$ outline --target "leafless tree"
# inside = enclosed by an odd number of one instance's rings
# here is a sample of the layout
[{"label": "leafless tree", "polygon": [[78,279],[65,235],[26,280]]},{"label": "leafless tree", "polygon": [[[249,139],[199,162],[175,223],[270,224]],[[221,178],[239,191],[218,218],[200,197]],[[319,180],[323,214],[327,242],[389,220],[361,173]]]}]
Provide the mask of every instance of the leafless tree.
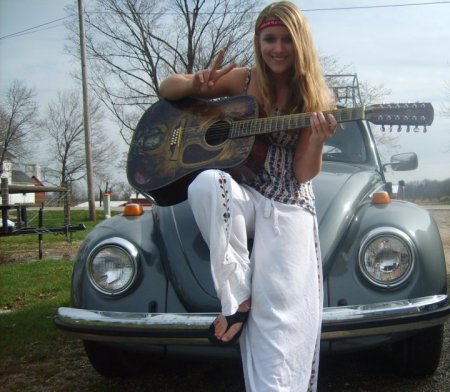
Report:
[{"label": "leafless tree", "polygon": [[[227,49],[226,61],[244,66],[249,64],[252,58],[251,37],[255,15],[261,6],[262,0],[168,0],[163,2],[156,0],[93,0],[86,9],[85,21],[90,72],[90,86],[118,120],[124,141],[129,142],[132,130],[145,109],[158,98],[159,83],[170,73],[189,73],[208,67],[221,48]],[[71,31],[71,41],[74,46],[78,45],[77,23],[73,22],[68,26]],[[73,7],[71,11],[76,15],[76,11]]]},{"label": "leafless tree", "polygon": [[38,106],[35,99],[36,95],[35,90],[26,86],[22,81],[15,80],[4,94],[0,106],[0,176],[3,171],[3,164],[6,153],[11,153],[20,159],[29,149],[27,145],[31,135],[31,132],[37,129],[37,124]]},{"label": "leafless tree", "polygon": [[[85,177],[86,173],[85,167],[86,161],[85,157],[84,136],[82,104],[80,94],[74,90],[73,91],[59,92],[56,100],[49,103],[45,118],[41,124],[43,131],[47,133],[49,138],[48,149],[49,167],[53,168],[58,185],[63,185],[67,183],[77,181]],[[99,101],[91,100],[91,124],[94,167],[94,174],[99,177],[104,177],[116,159],[117,149],[113,141],[109,139],[101,127],[102,114]]]}]

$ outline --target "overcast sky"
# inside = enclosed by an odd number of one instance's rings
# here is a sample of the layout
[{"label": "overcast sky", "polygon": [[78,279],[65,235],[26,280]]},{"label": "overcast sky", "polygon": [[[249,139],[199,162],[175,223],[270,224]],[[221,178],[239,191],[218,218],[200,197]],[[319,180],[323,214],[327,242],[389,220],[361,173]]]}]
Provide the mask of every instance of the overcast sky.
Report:
[{"label": "overcast sky", "polygon": [[[321,54],[334,56],[362,81],[375,85],[382,84],[393,92],[386,102],[431,102],[435,110],[435,121],[426,133],[402,133],[399,140],[402,146],[397,152],[415,151],[419,157],[419,167],[416,171],[388,174],[388,180],[400,180],[445,179],[450,177],[450,120],[441,114],[444,105],[450,106],[450,80],[450,1],[404,0],[296,0],[297,4],[303,9],[312,27],[316,45]],[[76,4],[76,0],[0,0],[0,88],[3,93],[13,80],[19,79],[37,90],[42,112],[49,100],[55,100],[57,92],[77,86],[70,76],[71,72],[79,72],[79,66],[70,55],[64,53],[64,40],[67,35],[62,19],[66,16],[64,6],[71,3]],[[6,36],[24,31],[23,35]]]}]

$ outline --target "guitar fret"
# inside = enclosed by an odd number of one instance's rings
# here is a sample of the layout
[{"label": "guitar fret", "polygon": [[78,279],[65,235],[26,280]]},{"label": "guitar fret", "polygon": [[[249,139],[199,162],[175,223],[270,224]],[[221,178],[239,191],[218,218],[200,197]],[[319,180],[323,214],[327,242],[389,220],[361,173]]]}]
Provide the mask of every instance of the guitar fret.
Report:
[{"label": "guitar fret", "polygon": [[[231,138],[235,138],[263,134],[267,134],[273,132],[279,132],[283,130],[291,130],[309,127],[311,122],[311,113],[302,113],[300,114],[286,115],[271,117],[243,120],[232,122],[229,137]],[[346,122],[360,119],[364,119],[365,107],[356,107],[354,108],[346,108],[323,112],[325,116],[331,113],[335,118],[337,122]]]}]

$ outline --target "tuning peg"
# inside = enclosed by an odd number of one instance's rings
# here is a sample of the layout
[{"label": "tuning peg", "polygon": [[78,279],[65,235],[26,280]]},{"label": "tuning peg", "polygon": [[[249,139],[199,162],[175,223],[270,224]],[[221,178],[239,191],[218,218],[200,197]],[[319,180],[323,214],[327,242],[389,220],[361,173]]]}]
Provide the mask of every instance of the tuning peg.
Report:
[{"label": "tuning peg", "polygon": [[401,125],[398,125],[397,132],[401,132],[402,130]]},{"label": "tuning peg", "polygon": [[413,131],[417,133],[418,132],[420,131],[419,127],[416,125],[413,130]]},{"label": "tuning peg", "polygon": [[410,131],[410,125],[407,125],[407,129],[406,132],[409,133]]},{"label": "tuning peg", "polygon": [[389,131],[392,132],[393,126],[391,124],[390,127]]},{"label": "tuning peg", "polygon": [[385,126],[383,123],[381,126],[381,131],[384,132],[385,132]]},{"label": "tuning peg", "polygon": [[427,128],[425,124],[423,127],[423,133],[427,133]]}]

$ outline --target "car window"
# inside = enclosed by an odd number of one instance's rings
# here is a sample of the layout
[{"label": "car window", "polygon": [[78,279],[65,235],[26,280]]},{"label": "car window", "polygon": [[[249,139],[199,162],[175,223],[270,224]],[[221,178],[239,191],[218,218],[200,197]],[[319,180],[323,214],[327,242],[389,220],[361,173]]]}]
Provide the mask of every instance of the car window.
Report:
[{"label": "car window", "polygon": [[323,160],[330,161],[357,163],[362,163],[366,161],[367,157],[367,152],[363,137],[361,133],[360,125],[356,122],[352,122],[342,123],[338,124],[336,132],[334,136],[327,140],[323,150]]}]

